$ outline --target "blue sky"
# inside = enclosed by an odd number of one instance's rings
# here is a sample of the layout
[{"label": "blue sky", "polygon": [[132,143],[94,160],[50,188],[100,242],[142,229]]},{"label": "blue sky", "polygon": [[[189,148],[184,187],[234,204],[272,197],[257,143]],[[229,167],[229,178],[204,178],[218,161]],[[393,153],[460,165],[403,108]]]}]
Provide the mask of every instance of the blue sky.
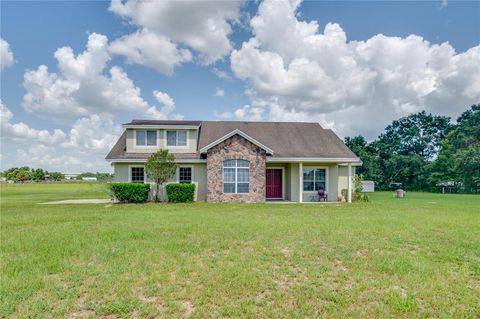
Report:
[{"label": "blue sky", "polygon": [[[45,2],[1,1],[2,70],[1,75],[2,133],[1,168],[23,165],[68,171],[110,170],[103,157],[122,130],[120,124],[134,118],[183,118],[188,119],[314,121],[334,129],[341,137],[360,134],[373,138],[393,119],[421,110],[456,117],[471,104],[480,102],[480,1],[438,1],[386,1],[250,2],[244,3],[222,2],[169,3],[165,8],[160,0],[148,9],[122,2],[116,8],[108,1],[55,1]],[[110,74],[110,68],[119,68],[122,81],[115,82]],[[90,54],[86,48],[88,42],[101,48]],[[217,33],[202,29],[210,20]],[[57,49],[70,46],[72,54]],[[48,72],[39,71],[42,64],[48,67]],[[77,57],[86,51],[85,61]],[[65,64],[60,69],[58,55]],[[197,14],[184,20],[191,11]]]}]

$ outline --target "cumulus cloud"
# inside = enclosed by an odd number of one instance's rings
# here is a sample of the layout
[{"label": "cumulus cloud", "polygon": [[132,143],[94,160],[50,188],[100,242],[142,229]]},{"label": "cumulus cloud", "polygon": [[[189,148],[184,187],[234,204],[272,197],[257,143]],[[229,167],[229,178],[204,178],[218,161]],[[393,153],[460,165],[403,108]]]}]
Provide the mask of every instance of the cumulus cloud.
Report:
[{"label": "cumulus cloud", "polygon": [[[231,68],[238,78],[248,81],[248,93],[252,102],[246,114],[255,110],[254,118],[259,114],[270,119],[315,119],[334,126],[341,135],[362,134],[373,137],[394,118],[422,110],[454,116],[462,112],[467,106],[480,100],[480,45],[458,54],[449,43],[433,44],[414,34],[405,38],[377,35],[365,41],[348,41],[345,32],[338,24],[328,23],[320,33],[317,21],[301,21],[298,15],[299,1],[279,2],[267,0],[260,5],[256,16],[250,20],[253,37],[242,44],[241,48],[231,53]],[[240,116],[245,116],[245,110],[239,109]]]},{"label": "cumulus cloud", "polygon": [[8,139],[19,142],[25,141],[30,142],[40,142],[44,143],[51,144],[59,143],[65,140],[66,136],[62,130],[58,129],[53,130],[53,132],[49,132],[48,130],[39,130],[32,128],[26,124],[22,122],[14,123],[11,122],[13,115],[9,108],[3,104],[3,103],[0,99],[0,113],[1,133],[2,139]]},{"label": "cumulus cloud", "polygon": [[229,74],[229,73],[223,70],[221,70],[217,68],[213,68],[212,72],[220,79],[225,80],[231,80],[232,78]]},{"label": "cumulus cloud", "polygon": [[111,0],[110,10],[140,28],[137,32],[123,37],[115,41],[112,45],[112,52],[126,56],[128,62],[140,64],[153,68],[162,73],[171,74],[175,66],[191,60],[192,56],[188,48],[197,52],[202,63],[210,64],[222,58],[230,53],[232,45],[228,37],[232,31],[231,24],[237,22],[240,16],[240,7],[243,2],[237,1],[140,1],[128,0],[124,3],[120,0]]},{"label": "cumulus cloud", "polygon": [[112,119],[108,117],[101,117],[98,115],[94,114],[87,117],[78,119],[73,125],[69,133],[68,138],[61,146],[65,148],[72,148],[84,150],[97,150],[108,151],[115,143],[121,132],[120,127],[114,123]]},{"label": "cumulus cloud", "polygon": [[[65,133],[61,129],[45,130],[35,129],[24,123],[11,121],[14,116],[10,109],[0,101],[0,114],[2,149],[2,164],[10,166],[26,165],[56,170],[69,170],[73,167],[80,170],[95,168],[101,170],[107,167],[103,159],[106,153],[113,146],[121,132],[121,127],[115,124],[112,118],[106,116],[92,115],[76,120],[69,132]],[[12,149],[17,151],[11,153]]]},{"label": "cumulus cloud", "polygon": [[161,105],[161,109],[157,110],[154,106],[147,110],[146,115],[150,118],[159,120],[168,118],[172,119],[177,120],[183,119],[183,116],[172,111],[175,109],[175,103],[173,99],[166,93],[159,91],[154,91],[153,94],[156,99]]},{"label": "cumulus cloud", "polygon": [[[93,113],[98,114],[138,113],[149,114],[152,110],[156,110],[155,106],[151,106],[142,98],[140,90],[120,67],[116,66],[111,67],[106,75],[107,64],[111,58],[109,53],[108,38],[103,35],[93,33],[88,36],[88,42],[85,51],[75,56],[72,49],[68,47],[59,48],[54,55],[58,63],[58,73],[50,73],[46,65],[40,65],[37,70],[27,71],[24,76],[24,86],[27,91],[23,98],[23,107],[28,112],[39,112],[71,117],[88,116]],[[166,113],[161,115],[167,118],[170,114]]]},{"label": "cumulus cloud", "polygon": [[0,38],[0,70],[2,70],[7,67],[13,65],[14,61],[14,59],[13,52],[11,51],[9,43],[2,38]]},{"label": "cumulus cloud", "polygon": [[60,170],[66,172],[68,171],[68,167],[72,167],[93,168],[92,162],[85,162],[81,157],[64,154],[60,154],[56,148],[51,146],[47,146],[42,144],[37,144],[27,148],[17,148],[15,153],[17,165],[22,166],[40,167],[52,170]]},{"label": "cumulus cloud", "polygon": [[110,50],[112,53],[125,56],[127,63],[140,64],[157,70],[162,73],[169,75],[173,73],[174,67],[181,64],[192,60],[192,55],[190,51],[186,49],[179,49],[178,46],[165,36],[156,34],[148,31],[144,29],[135,33],[124,36],[110,44]]}]

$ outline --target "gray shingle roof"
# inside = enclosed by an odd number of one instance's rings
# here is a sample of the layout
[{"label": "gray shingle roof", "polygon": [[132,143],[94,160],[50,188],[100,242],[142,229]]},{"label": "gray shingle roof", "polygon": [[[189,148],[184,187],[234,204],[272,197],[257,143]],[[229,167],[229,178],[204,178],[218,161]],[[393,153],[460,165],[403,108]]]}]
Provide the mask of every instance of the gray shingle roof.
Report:
[{"label": "gray shingle roof", "polygon": [[[341,158],[356,159],[357,157],[338,137],[333,131],[323,128],[317,123],[287,122],[252,122],[230,121],[166,121],[134,120],[128,125],[200,125],[199,139],[197,151],[236,129],[240,130],[256,140],[274,151],[273,157],[329,158]],[[105,159],[145,159],[149,157],[150,153],[126,153],[126,133],[125,131]],[[200,158],[200,153],[190,153],[188,154],[175,154],[175,158],[192,159],[196,159]]]},{"label": "gray shingle roof", "polygon": [[151,120],[135,119],[130,122],[122,125],[181,125],[198,126],[203,122],[199,121],[178,120]]},{"label": "gray shingle roof", "polygon": [[246,122],[224,121],[202,121],[199,143],[199,149],[202,148],[232,131],[238,129],[260,142],[274,151],[273,157],[305,157],[356,158],[356,156],[336,135],[333,131],[324,129],[317,123],[287,122]]}]

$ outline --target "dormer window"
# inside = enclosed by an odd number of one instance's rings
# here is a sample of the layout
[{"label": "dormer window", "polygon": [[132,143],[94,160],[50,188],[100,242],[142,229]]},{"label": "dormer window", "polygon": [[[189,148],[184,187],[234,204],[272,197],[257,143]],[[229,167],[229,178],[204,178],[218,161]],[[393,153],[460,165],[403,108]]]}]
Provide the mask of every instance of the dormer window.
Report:
[{"label": "dormer window", "polygon": [[187,146],[187,131],[185,130],[167,130],[166,132],[166,136],[167,146]]},{"label": "dormer window", "polygon": [[136,145],[139,146],[156,146],[157,144],[157,131],[153,130],[136,130]]}]

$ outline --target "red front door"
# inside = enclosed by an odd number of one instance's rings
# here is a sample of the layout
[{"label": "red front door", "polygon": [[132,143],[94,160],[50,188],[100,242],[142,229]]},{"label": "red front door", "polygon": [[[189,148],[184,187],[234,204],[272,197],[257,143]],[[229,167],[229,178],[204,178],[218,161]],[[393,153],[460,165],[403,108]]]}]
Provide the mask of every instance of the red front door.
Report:
[{"label": "red front door", "polygon": [[267,169],[266,172],[266,198],[282,198],[282,170],[280,169]]}]

